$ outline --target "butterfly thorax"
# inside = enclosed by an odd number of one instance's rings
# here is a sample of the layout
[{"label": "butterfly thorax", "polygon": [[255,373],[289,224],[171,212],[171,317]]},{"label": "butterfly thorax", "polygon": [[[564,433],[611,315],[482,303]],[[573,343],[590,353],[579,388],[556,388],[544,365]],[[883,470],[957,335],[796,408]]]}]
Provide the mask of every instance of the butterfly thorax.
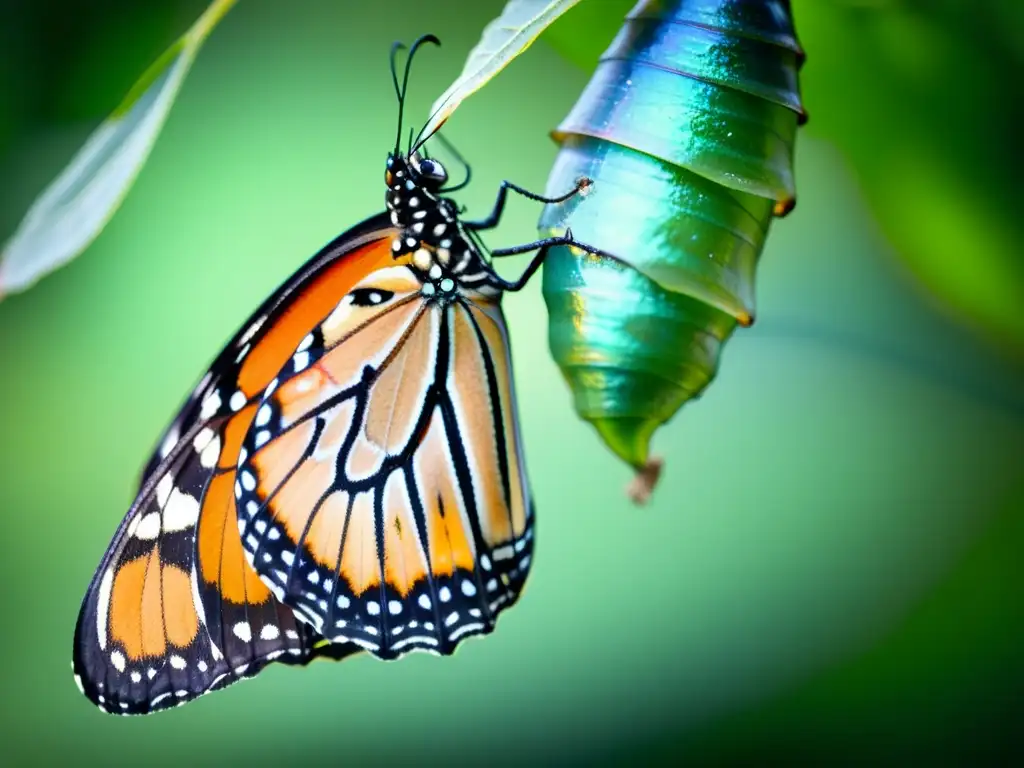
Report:
[{"label": "butterfly thorax", "polygon": [[[392,242],[392,253],[396,259],[410,258],[409,264],[423,284],[422,291],[426,297],[449,302],[466,290],[479,290],[490,287],[490,269],[464,230],[454,201],[440,195],[441,187],[447,178],[438,161],[410,162],[404,155],[391,155],[388,159],[385,179],[387,184],[386,204],[392,223],[398,230]],[[427,176],[417,170],[428,163],[430,169],[439,169],[439,175]]]}]

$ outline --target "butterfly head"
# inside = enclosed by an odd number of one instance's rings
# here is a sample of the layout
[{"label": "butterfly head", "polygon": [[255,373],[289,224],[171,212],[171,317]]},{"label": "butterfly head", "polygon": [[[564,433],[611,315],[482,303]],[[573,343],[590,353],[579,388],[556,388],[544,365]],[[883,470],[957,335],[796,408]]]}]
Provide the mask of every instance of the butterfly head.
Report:
[{"label": "butterfly head", "polygon": [[443,164],[435,159],[426,157],[417,152],[407,156],[401,153],[390,153],[387,158],[385,180],[390,192],[401,192],[412,193],[418,191],[425,191],[437,196],[448,181],[448,174]]}]

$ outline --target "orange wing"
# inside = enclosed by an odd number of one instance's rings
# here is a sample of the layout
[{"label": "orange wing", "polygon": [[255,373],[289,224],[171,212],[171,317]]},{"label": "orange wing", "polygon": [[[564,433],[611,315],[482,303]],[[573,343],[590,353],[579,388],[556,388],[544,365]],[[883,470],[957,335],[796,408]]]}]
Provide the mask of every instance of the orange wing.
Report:
[{"label": "orange wing", "polygon": [[520,593],[531,561],[533,515],[518,436],[506,326],[496,296],[467,292],[453,303],[425,301],[415,272],[399,264],[368,274],[295,348],[288,362],[265,392],[243,446],[236,491],[239,528],[248,560],[279,599],[331,641],[356,643],[382,658],[394,658],[414,648],[449,654],[464,637],[491,632],[499,612],[513,603]]},{"label": "orange wing", "polygon": [[139,494],[117,532],[89,588],[76,627],[73,668],[82,691],[103,710],[121,714],[145,713],[176,705],[251,675],[273,660],[302,664],[320,655],[341,658],[359,649],[354,644],[330,645],[275,598],[246,561],[238,530],[234,491],[242,442],[254,419],[264,390],[312,325],[320,321],[364,274],[390,259],[390,229],[384,218],[376,217],[335,240],[265,302],[228,345],[180,411],[145,470]]}]

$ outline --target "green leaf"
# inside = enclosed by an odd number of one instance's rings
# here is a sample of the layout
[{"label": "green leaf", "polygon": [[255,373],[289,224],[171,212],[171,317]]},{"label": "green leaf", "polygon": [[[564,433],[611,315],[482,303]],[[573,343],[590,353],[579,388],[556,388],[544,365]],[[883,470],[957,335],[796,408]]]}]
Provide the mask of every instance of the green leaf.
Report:
[{"label": "green leaf", "polygon": [[483,86],[515,58],[527,49],[550,24],[581,0],[509,0],[501,14],[484,28],[480,42],[471,50],[461,74],[453,83],[433,104],[430,117],[421,133],[425,138],[436,132],[466,98]]},{"label": "green leaf", "polygon": [[25,290],[46,274],[69,262],[89,246],[117,210],[146,160],[197,52],[212,30],[237,0],[214,0],[193,26],[144,72],[121,103],[95,131],[65,169],[33,203],[0,256],[0,298],[7,294]]},{"label": "green leaf", "polygon": [[[1024,100],[1024,84],[1007,73],[1019,71],[1024,60],[1019,21],[1022,13],[1019,0],[990,0],[966,4],[953,0],[922,4],[901,0],[794,0],[793,11],[798,33],[808,56],[800,80],[811,122],[802,130],[833,143],[853,167],[877,222],[909,275],[961,321],[980,330],[1011,354],[1024,356],[1024,266],[1019,244],[1024,241],[1024,219],[1021,215],[1019,118],[1013,108]],[[590,72],[609,43],[633,0],[609,0],[585,5],[569,19],[551,26],[543,38],[569,60]]]}]

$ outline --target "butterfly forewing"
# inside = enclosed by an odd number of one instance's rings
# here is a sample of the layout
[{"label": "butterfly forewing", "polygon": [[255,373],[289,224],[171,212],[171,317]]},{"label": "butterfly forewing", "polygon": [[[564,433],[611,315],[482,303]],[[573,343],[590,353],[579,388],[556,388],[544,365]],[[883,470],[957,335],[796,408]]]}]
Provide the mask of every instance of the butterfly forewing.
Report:
[{"label": "butterfly forewing", "polygon": [[[277,657],[294,664],[309,661],[320,638],[269,595],[248,594],[238,603],[218,601],[216,585],[226,583],[228,570],[225,566],[212,587],[201,576],[203,564],[195,557],[195,537],[201,499],[208,499],[215,458],[210,450],[217,437],[192,444],[181,442],[147,484],[123,525],[91,585],[76,628],[74,670],[84,693],[102,708],[120,714],[146,713],[179,704],[252,674]],[[237,631],[243,620],[252,631]],[[231,624],[236,631],[225,635],[224,627]]]},{"label": "butterfly forewing", "polygon": [[280,603],[246,561],[238,530],[234,491],[243,441],[254,421],[262,393],[315,321],[357,282],[372,260],[378,260],[391,231],[382,217],[376,217],[336,239],[267,300],[233,338],[179,412],[144,471],[140,492],[117,532],[86,595],[76,629],[73,666],[77,680],[87,696],[105,710],[121,714],[146,713],[179,704],[253,674],[270,662],[305,663],[320,654],[339,659],[359,649],[353,644],[329,645],[307,625],[297,621],[292,609]]},{"label": "butterfly forewing", "polygon": [[414,272],[402,263],[369,274],[298,346],[263,399],[243,448],[237,508],[245,554],[279,599],[331,641],[356,643],[385,659],[418,649],[450,654],[463,637],[492,631],[497,614],[517,598],[529,567],[532,542],[532,515],[516,427],[507,335],[497,299],[469,292],[454,303],[416,301],[421,285]]}]

